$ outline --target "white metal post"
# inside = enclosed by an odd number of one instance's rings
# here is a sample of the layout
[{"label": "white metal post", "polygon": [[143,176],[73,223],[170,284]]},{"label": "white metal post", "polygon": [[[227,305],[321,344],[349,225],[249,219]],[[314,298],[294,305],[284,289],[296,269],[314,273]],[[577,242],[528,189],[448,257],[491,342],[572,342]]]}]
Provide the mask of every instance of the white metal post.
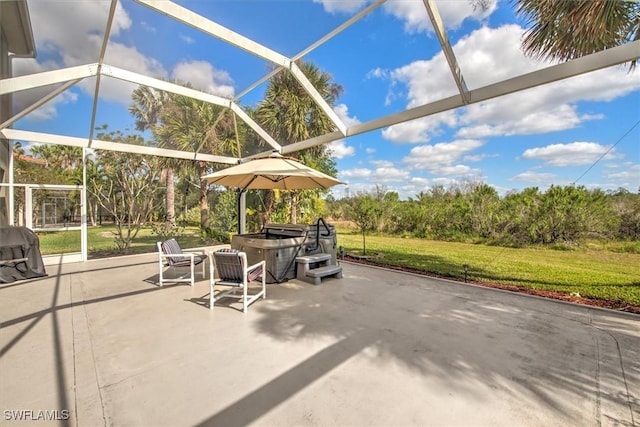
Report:
[{"label": "white metal post", "polygon": [[14,168],[13,145],[13,140],[8,139],[9,143],[8,174],[8,185],[9,183],[8,192],[8,206],[9,212],[8,221],[9,221],[8,225],[12,226],[16,225],[15,220],[15,209],[14,186]]},{"label": "white metal post", "polygon": [[25,186],[25,198],[24,202],[25,206],[24,211],[25,209],[25,226],[30,229],[33,229],[33,219],[32,196],[32,190],[31,186]]},{"label": "white metal post", "polygon": [[82,151],[83,177],[83,182],[81,190],[81,257],[82,261],[86,261],[88,259],[87,220],[87,169],[86,165],[87,159],[87,148],[83,148]]},{"label": "white metal post", "polygon": [[238,208],[239,218],[238,216],[239,225],[239,229],[238,227],[239,234],[246,234],[246,191],[241,191],[239,195]]}]

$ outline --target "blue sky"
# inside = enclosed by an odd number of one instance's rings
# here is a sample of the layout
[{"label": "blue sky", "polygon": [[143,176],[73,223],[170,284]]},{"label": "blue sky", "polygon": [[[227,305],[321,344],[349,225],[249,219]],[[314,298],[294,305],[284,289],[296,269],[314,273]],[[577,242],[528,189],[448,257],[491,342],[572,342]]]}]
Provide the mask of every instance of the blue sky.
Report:
[{"label": "blue sky", "polygon": [[[341,179],[349,185],[335,187],[335,196],[371,190],[376,184],[398,192],[405,199],[438,184],[449,185],[466,181],[483,181],[493,186],[502,194],[532,186],[578,184],[607,190],[622,187],[635,192],[640,188],[640,72],[619,66],[338,141],[331,144]],[[453,95],[457,90],[428,19],[422,0],[391,0],[306,56],[345,88],[334,109],[347,125],[364,122]],[[107,64],[156,77],[188,81],[196,88],[224,96],[235,96],[269,72],[267,62],[130,1],[124,0],[119,6],[105,60]],[[366,0],[185,0],[178,3],[290,58],[372,3]],[[488,10],[475,9],[468,0],[438,1],[437,3],[468,88],[473,89],[551,65],[524,56],[519,45],[524,30],[511,1],[490,1]],[[14,73],[19,75],[96,62],[110,2],[73,0],[28,0],[38,55],[36,59],[14,59]],[[87,138],[95,80],[85,80],[15,124],[14,128]],[[108,123],[111,129],[133,129],[133,121],[127,111],[133,85],[106,77],[101,84],[96,124]],[[51,87],[17,94],[14,99],[19,108],[27,105]],[[263,96],[264,84],[239,99],[240,104],[255,105]]]}]

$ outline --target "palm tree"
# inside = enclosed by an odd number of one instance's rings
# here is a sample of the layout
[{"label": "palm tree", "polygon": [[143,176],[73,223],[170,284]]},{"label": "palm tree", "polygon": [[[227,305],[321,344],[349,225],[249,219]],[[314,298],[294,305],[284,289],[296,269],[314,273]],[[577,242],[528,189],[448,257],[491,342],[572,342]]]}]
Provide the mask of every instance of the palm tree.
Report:
[{"label": "palm tree", "polygon": [[25,153],[25,151],[20,141],[16,141],[13,145],[13,151],[14,155],[18,155],[18,156],[26,154]]},{"label": "palm tree", "polygon": [[[273,137],[284,145],[289,144],[333,131],[335,127],[330,119],[288,70],[284,70],[272,78],[267,87],[264,100],[259,104],[255,112],[256,119]],[[300,62],[299,66],[307,78],[330,106],[334,104],[336,100],[343,90],[342,86],[333,82],[330,74],[322,71],[314,64],[307,62]],[[324,146],[317,146],[298,153],[297,158],[313,167],[325,165],[334,170],[322,170],[326,173],[335,172],[335,162],[332,162]],[[267,192],[263,222],[267,221],[274,209],[275,199],[272,192]],[[291,196],[290,223],[297,223],[297,193],[293,192]]]},{"label": "palm tree", "polygon": [[73,170],[78,165],[82,163],[82,149],[78,147],[59,145],[40,145],[31,147],[31,151],[33,155],[46,161],[48,166],[61,171],[68,172]]},{"label": "palm tree", "polygon": [[[565,61],[640,39],[640,2],[617,0],[517,0],[517,12],[525,17],[531,27],[527,32],[523,41],[523,48],[528,55],[540,58]],[[630,63],[630,68],[636,67],[637,59]]]},{"label": "palm tree", "polygon": [[[151,130],[154,138],[158,139],[156,129],[160,125],[159,121],[160,113],[169,100],[169,96],[166,92],[153,89],[147,86],[139,86],[132,94],[132,99],[133,103],[129,106],[129,112],[136,118],[136,129],[142,131]],[[175,195],[174,168],[178,167],[179,161],[169,158],[165,158],[160,162],[163,167],[161,178],[166,186],[165,200],[166,202],[166,216],[165,223],[168,228],[175,226]],[[168,148],[169,141],[157,141],[158,145]]]},{"label": "palm tree", "polygon": [[[224,107],[215,105],[180,95],[170,95],[170,100],[161,111],[160,119],[164,125],[155,130],[162,141],[170,141],[178,149],[189,151],[215,154],[234,153],[240,155],[239,141],[236,136],[234,123],[235,119],[232,111]],[[208,186],[203,184],[200,187],[201,229],[206,231],[209,227]],[[194,161],[193,166],[198,177],[204,175],[210,168],[210,164],[206,162]]]}]

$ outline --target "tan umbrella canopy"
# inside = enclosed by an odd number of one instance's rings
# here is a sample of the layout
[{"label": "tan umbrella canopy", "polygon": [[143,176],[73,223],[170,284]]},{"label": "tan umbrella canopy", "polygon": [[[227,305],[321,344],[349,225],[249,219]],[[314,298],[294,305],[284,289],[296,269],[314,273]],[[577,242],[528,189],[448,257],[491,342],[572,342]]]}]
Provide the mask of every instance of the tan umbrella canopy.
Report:
[{"label": "tan umbrella canopy", "polygon": [[309,167],[294,159],[285,157],[277,153],[273,153],[267,157],[258,158],[203,176],[202,181],[212,184],[238,188],[244,191],[250,189],[269,189],[294,190],[315,188],[326,189],[335,185],[344,183],[330,176]]}]

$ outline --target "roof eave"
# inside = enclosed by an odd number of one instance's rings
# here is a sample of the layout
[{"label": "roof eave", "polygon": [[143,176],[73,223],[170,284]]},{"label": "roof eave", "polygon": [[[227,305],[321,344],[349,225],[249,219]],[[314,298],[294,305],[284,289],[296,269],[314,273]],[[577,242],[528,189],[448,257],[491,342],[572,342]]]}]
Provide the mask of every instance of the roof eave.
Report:
[{"label": "roof eave", "polygon": [[12,57],[31,58],[35,58],[36,54],[36,50],[30,18],[28,6],[25,0],[19,0],[15,1],[0,1],[0,6],[2,10],[0,14],[2,30],[7,40],[7,47]]}]

